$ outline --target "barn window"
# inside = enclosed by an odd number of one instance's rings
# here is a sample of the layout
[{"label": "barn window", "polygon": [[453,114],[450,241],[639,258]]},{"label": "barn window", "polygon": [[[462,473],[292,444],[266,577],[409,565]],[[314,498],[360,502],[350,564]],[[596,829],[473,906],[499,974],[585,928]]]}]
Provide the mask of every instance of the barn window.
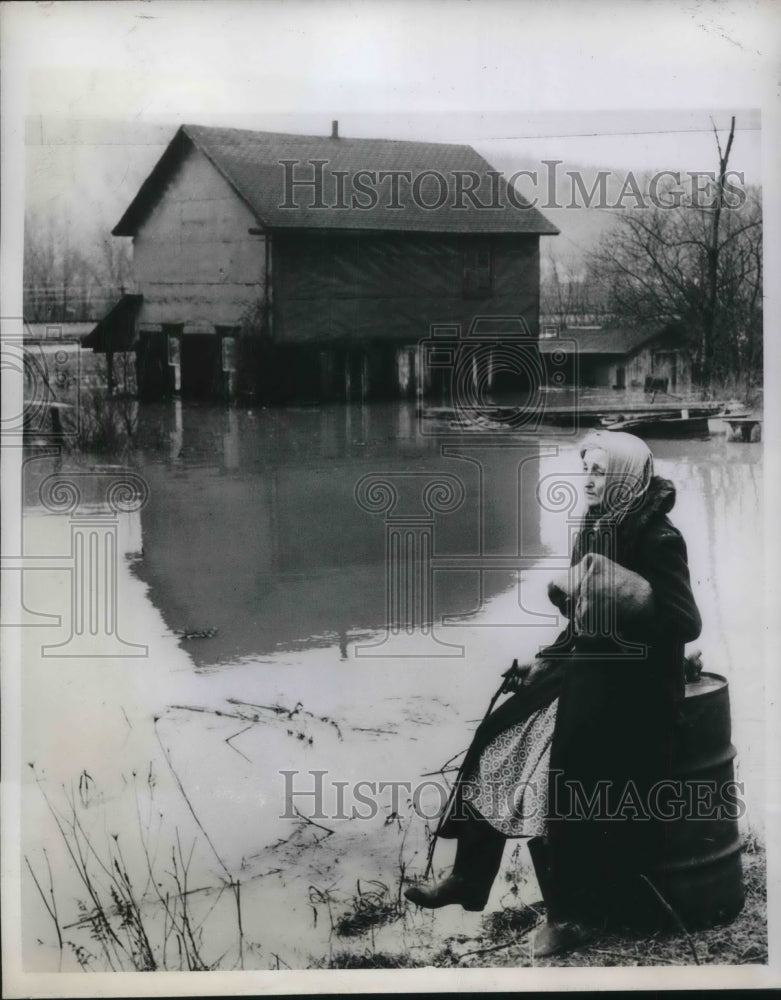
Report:
[{"label": "barn window", "polygon": [[476,298],[490,296],[492,289],[492,257],[490,244],[484,242],[468,244],[464,249],[463,293],[465,298]]}]

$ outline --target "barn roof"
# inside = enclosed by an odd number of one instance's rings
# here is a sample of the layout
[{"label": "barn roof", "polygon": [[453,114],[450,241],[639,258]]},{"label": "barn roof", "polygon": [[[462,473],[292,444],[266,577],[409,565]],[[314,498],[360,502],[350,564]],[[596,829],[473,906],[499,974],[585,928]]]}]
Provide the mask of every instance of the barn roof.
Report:
[{"label": "barn roof", "polygon": [[[191,148],[200,149],[252,211],[261,227],[271,229],[344,229],[437,232],[506,233],[556,235],[559,230],[512,190],[510,201],[507,183],[472,146],[379,139],[336,138],[187,125],[182,125],[114,229],[113,235],[132,236],[162,195],[167,183]],[[286,196],[285,177],[314,178],[313,160],[324,161],[322,199],[327,208],[313,207],[314,193],[311,187],[298,187]],[[497,206],[484,208],[458,193],[456,173],[460,171],[472,171],[479,176],[474,193],[481,204]],[[380,171],[410,171],[411,182],[399,177],[396,195],[391,190],[392,178],[379,178]],[[420,176],[426,171],[436,171],[446,179],[447,197],[441,207],[427,208],[422,204],[435,205],[444,189],[433,175]],[[352,203],[353,193],[359,206],[368,204],[371,196],[361,193],[356,186],[362,183],[377,193],[377,205],[357,208]],[[357,176],[362,171],[377,171],[376,181],[365,174]],[[467,177],[459,183],[468,188],[473,182]],[[340,199],[338,185],[345,185]],[[283,161],[298,161],[284,167]],[[282,207],[286,202],[298,207]]]},{"label": "barn roof", "polygon": [[559,337],[545,338],[539,341],[540,352],[548,354],[558,351],[564,351],[565,353],[627,355],[632,353],[650,341],[655,340],[671,332],[668,327],[652,326],[640,326],[636,327],[615,327],[595,329],[564,329]]}]

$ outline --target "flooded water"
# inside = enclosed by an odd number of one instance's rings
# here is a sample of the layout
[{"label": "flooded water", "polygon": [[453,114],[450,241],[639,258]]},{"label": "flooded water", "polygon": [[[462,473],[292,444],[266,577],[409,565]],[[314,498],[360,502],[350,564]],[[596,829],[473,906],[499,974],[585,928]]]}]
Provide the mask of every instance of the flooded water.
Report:
[{"label": "flooded water", "polygon": [[[563,431],[528,435],[421,433],[413,405],[244,411],[174,403],[139,410],[139,447],[124,464],[145,482],[149,497],[141,509],[118,513],[113,528],[120,553],[116,603],[119,635],[133,647],[62,660],[72,612],[67,557],[75,514],[56,514],[39,503],[41,483],[54,472],[112,473],[109,461],[88,456],[75,463],[42,454],[25,465],[25,554],[62,552],[62,563],[48,573],[26,573],[25,602],[32,616],[25,634],[24,759],[36,762],[24,792],[25,843],[39,868],[46,845],[62,885],[69,862],[40,792],[59,802],[65,790],[111,848],[106,831],[122,830],[127,858],[147,866],[136,842],[155,814],[160,846],[183,830],[195,844],[192,879],[208,895],[226,874],[242,883],[246,948],[235,949],[232,914],[214,911],[209,949],[249,968],[301,966],[346,946],[366,946],[333,934],[334,915],[353,911],[370,879],[391,899],[401,871],[416,873],[425,865],[425,825],[407,801],[383,797],[371,816],[346,818],[333,798],[339,782],[351,794],[357,781],[416,782],[461,750],[513,657],[529,658],[561,625],[544,595],[547,578],[567,563],[578,512],[571,501],[577,437]],[[762,478],[761,445],[732,442],[715,433],[707,440],[651,442],[658,473],[675,481],[679,497],[671,518],[686,537],[693,585],[705,625],[697,647],[707,670],[725,675],[730,683],[738,775],[746,784],[746,824],[761,830],[763,793]],[[447,934],[475,932],[479,914],[413,912],[377,931],[371,947],[437,949]],[[58,967],[48,918],[32,884],[25,886],[25,960],[34,968]],[[295,815],[315,816],[317,771],[326,772],[320,828]],[[490,906],[501,906],[508,886],[499,879]],[[446,866],[453,845],[440,846],[437,865]],[[63,617],[60,625],[39,619],[43,611]]]}]

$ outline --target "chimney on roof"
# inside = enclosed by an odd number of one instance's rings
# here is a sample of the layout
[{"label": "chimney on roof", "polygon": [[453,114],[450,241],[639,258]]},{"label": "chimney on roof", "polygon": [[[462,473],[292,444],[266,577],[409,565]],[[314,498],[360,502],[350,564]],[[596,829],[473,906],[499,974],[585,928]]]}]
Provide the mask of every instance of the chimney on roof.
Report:
[{"label": "chimney on roof", "polygon": [[338,128],[339,124],[338,120],[332,120],[332,124],[331,139],[339,139]]}]

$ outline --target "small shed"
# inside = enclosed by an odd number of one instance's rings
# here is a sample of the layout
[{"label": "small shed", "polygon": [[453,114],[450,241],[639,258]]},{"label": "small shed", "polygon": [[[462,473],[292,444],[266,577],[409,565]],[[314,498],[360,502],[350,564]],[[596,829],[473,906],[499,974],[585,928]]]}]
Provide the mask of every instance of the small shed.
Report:
[{"label": "small shed", "polygon": [[133,323],[141,392],[151,396],[173,392],[202,397],[242,394],[268,401],[372,398],[403,395],[421,383],[419,344],[435,325],[466,331],[479,315],[520,318],[536,345],[539,307],[539,238],[559,231],[521,197],[487,161],[467,145],[341,137],[335,122],[330,136],[310,136],[185,125],[180,128],[112,233],[132,238],[135,279],[141,301]]},{"label": "small shed", "polygon": [[82,346],[85,338],[93,328],[94,324],[89,322],[74,322],[70,321],[64,322],[51,321],[47,322],[24,322],[24,340],[29,343],[36,343],[81,342]]},{"label": "small shed", "polygon": [[692,386],[691,358],[683,329],[675,325],[658,326],[574,328],[563,329],[557,336],[547,336],[540,341],[540,352],[545,357],[561,351],[568,357],[563,369],[568,384],[592,388],[610,388],[620,390],[656,390],[674,393],[688,392]]}]

